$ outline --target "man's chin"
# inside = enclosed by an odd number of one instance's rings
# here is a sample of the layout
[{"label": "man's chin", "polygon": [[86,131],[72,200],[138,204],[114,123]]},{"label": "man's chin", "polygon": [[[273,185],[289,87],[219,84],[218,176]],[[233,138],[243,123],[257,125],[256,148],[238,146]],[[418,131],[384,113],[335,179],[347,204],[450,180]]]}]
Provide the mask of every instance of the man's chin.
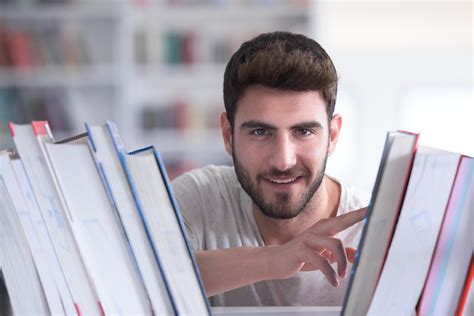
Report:
[{"label": "man's chin", "polygon": [[288,209],[282,209],[281,206],[278,210],[272,209],[265,209],[261,210],[262,214],[266,217],[279,220],[287,220],[292,219],[296,217],[301,213],[299,212],[288,212]]},{"label": "man's chin", "polygon": [[265,207],[259,207],[263,215],[270,218],[279,219],[290,219],[296,217],[302,210],[297,210],[296,204],[291,201],[284,203],[279,202],[274,200],[270,203],[265,202]]}]

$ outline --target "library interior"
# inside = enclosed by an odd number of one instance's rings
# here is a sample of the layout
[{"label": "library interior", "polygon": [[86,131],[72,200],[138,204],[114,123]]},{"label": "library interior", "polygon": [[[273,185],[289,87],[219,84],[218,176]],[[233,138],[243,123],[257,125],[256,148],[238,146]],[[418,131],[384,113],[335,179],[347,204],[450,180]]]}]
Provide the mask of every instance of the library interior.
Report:
[{"label": "library interior", "polygon": [[[149,315],[245,315],[314,315],[412,314],[429,315],[443,310],[468,315],[474,312],[472,255],[474,214],[473,2],[469,0],[452,1],[444,0],[118,0],[0,0],[0,215],[0,315],[43,314],[126,314],[132,311]],[[366,214],[358,256],[348,279],[350,289],[336,305],[315,308],[306,306],[225,307],[208,300],[185,230],[188,221],[182,219],[172,189],[172,181],[187,172],[210,165],[233,166],[233,158],[226,150],[219,116],[224,112],[223,83],[227,63],[241,45],[259,34],[278,31],[302,34],[318,42],[330,56],[337,71],[338,84],[335,111],[343,120],[336,149],[327,160],[326,173],[365,197]],[[419,254],[419,270],[395,280],[403,256],[414,254],[398,248],[420,238],[410,250]],[[404,281],[414,284],[403,294],[390,286]],[[159,217],[150,210],[162,202],[169,217]],[[454,295],[442,307],[439,291],[446,290]],[[81,212],[91,200],[97,203],[97,213]],[[76,274],[90,280],[85,284],[67,277]],[[112,290],[116,274],[128,276]],[[77,143],[75,151],[62,150],[60,145]],[[61,244],[76,243],[75,250],[61,250]],[[468,253],[452,259],[462,244]],[[62,234],[63,227],[53,222],[62,219],[69,232]],[[59,218],[48,218],[47,212],[63,212]],[[454,264],[463,274],[448,275]],[[140,180],[154,174],[159,181]],[[30,284],[26,294],[21,283]],[[99,299],[100,309],[90,302]],[[41,155],[43,166],[34,162]],[[28,138],[31,129],[38,138]],[[160,228],[159,220],[170,224]]]}]

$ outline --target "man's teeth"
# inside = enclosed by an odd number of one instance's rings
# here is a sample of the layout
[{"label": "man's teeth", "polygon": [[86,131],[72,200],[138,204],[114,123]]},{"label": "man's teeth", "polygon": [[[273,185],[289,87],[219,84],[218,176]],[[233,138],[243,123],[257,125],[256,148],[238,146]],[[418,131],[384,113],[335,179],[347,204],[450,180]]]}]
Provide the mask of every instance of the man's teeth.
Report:
[{"label": "man's teeth", "polygon": [[293,182],[298,178],[292,178],[290,179],[281,180],[279,179],[269,179],[269,181],[280,184],[284,184]]}]

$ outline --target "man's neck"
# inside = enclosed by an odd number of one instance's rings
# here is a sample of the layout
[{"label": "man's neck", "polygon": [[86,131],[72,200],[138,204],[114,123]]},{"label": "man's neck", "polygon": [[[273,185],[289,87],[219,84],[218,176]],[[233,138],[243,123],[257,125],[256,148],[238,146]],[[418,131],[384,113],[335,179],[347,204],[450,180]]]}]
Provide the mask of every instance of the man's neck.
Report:
[{"label": "man's neck", "polygon": [[271,218],[264,215],[254,203],[252,207],[255,219],[265,245],[278,245],[286,243],[302,233],[321,219],[336,216],[337,211],[339,204],[341,189],[340,185],[329,177],[325,176],[318,190],[313,197],[308,203],[304,211],[294,218],[286,220]]}]

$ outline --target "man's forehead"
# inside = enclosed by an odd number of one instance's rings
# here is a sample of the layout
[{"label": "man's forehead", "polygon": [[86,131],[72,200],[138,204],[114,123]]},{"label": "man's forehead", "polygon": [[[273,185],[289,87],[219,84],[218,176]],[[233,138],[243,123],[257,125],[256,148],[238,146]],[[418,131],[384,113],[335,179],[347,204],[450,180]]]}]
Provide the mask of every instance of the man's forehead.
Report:
[{"label": "man's forehead", "polygon": [[312,122],[319,122],[322,126],[327,120],[326,108],[322,105],[294,104],[281,104],[267,105],[259,103],[254,104],[256,105],[242,104],[242,108],[238,108],[236,113],[235,122],[239,125],[247,122],[267,124],[280,128],[289,128],[301,124]]},{"label": "man's forehead", "polygon": [[260,86],[254,86],[248,88],[245,93],[239,101],[237,105],[236,114],[236,120],[256,120],[275,121],[279,122],[284,121],[293,121],[288,124],[295,124],[300,121],[316,119],[317,118],[322,119],[327,117],[326,112],[326,106],[324,101],[321,97],[319,92],[315,91],[303,92],[286,91],[278,90]]}]

